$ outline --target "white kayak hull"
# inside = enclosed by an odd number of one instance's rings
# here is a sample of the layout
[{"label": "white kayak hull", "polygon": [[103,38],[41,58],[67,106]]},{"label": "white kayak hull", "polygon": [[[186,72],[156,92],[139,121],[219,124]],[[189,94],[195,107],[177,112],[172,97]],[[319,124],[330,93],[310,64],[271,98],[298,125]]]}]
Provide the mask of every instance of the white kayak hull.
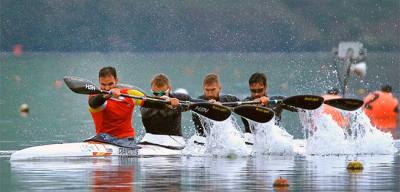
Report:
[{"label": "white kayak hull", "polygon": [[[123,157],[156,156],[174,156],[182,154],[182,150],[186,145],[185,141],[182,137],[176,136],[146,134],[144,138],[141,141],[142,144],[138,144],[139,149],[132,149],[103,143],[93,142],[83,142],[59,144],[54,144],[31,147],[17,151],[11,154],[10,161],[41,159],[58,158],[81,157],[106,157],[110,156]],[[304,154],[305,140],[293,140],[293,149],[296,154]],[[251,150],[253,146],[253,138],[251,134],[245,134],[244,138],[247,144],[248,150]],[[197,136],[195,136],[194,142],[203,148],[205,142],[205,138]],[[396,148],[400,148],[400,140],[395,140],[394,144]]]},{"label": "white kayak hull", "polygon": [[134,149],[96,142],[80,142],[74,143],[54,144],[31,147],[14,152],[10,158],[11,161],[36,159],[68,157],[97,157],[118,156],[123,157],[146,156],[180,155],[183,148],[184,148],[185,142],[183,138],[178,136],[170,136],[160,135],[146,134],[142,141],[148,144],[138,144],[139,149]]},{"label": "white kayak hull", "polygon": [[181,150],[177,149],[172,149],[160,146],[154,145],[138,145],[141,149],[135,149],[120,147],[114,145],[101,143],[79,142],[80,143],[75,143],[55,144],[39,146],[31,147],[15,152],[11,155],[10,160],[13,161],[19,160],[38,159],[48,158],[71,157],[97,157],[118,156],[123,157],[146,156],[151,156],[155,155],[159,156],[164,155],[177,155],[181,154]]}]

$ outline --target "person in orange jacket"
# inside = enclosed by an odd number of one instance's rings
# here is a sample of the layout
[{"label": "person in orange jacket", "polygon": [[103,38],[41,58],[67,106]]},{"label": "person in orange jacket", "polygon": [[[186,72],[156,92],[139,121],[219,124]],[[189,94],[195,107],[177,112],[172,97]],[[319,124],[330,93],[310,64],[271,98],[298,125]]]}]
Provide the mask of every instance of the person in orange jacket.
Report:
[{"label": "person in orange jacket", "polygon": [[396,130],[398,126],[399,118],[399,101],[393,96],[392,91],[392,86],[386,85],[381,87],[381,90],[370,93],[364,100],[364,111],[370,119],[372,124],[381,130],[387,132],[391,132],[394,138],[397,138]]},{"label": "person in orange jacket", "polygon": [[[341,111],[331,106],[324,104],[323,107],[323,113],[331,115],[332,119],[341,127],[344,128],[347,126],[348,122],[348,120],[342,115]],[[322,96],[325,100],[341,98],[341,96],[339,96],[339,91],[337,88],[333,88],[329,90],[328,90],[326,94]]]}]

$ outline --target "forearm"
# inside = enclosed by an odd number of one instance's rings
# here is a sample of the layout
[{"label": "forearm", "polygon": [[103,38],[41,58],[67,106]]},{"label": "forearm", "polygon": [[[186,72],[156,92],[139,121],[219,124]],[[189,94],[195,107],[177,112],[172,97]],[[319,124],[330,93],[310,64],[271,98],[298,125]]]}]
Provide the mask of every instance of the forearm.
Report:
[{"label": "forearm", "polygon": [[97,108],[103,105],[108,98],[105,95],[101,94],[97,94],[99,95],[95,95],[90,97],[88,102],[90,107],[93,108]]}]

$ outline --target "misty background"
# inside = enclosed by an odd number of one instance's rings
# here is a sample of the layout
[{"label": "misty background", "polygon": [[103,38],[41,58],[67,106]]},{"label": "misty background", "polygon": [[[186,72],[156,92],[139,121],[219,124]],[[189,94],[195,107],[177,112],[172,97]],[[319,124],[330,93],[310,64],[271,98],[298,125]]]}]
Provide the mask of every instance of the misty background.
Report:
[{"label": "misty background", "polygon": [[154,52],[163,51],[214,52],[290,52],[329,51],[341,41],[361,41],[369,51],[400,51],[400,0],[339,0],[309,0],[305,1],[291,0],[250,0],[246,1],[226,0],[215,1],[209,0],[187,0],[133,1],[123,0],[119,1],[97,0],[24,0],[20,1],[10,0],[0,0],[0,51],[11,51],[14,44],[21,44],[25,51],[58,51],[62,52],[93,51],[105,52],[112,51]]}]

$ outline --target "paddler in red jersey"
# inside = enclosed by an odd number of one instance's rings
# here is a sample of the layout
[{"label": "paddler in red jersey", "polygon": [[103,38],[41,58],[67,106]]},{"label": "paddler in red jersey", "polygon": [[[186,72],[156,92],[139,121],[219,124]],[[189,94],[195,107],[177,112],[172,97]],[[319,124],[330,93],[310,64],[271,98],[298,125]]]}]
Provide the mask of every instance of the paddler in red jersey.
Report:
[{"label": "paddler in red jersey", "polygon": [[[322,109],[325,114],[331,115],[332,119],[342,128],[344,128],[347,126],[348,122],[348,121],[342,114],[339,110],[331,106],[324,104]],[[327,100],[341,98],[341,96],[339,96],[339,90],[336,88],[331,88],[333,89],[329,89],[326,94],[322,96],[325,99],[323,100]]]},{"label": "paddler in red jersey", "polygon": [[379,129],[386,132],[391,132],[394,138],[397,139],[398,137],[396,131],[398,126],[399,118],[399,101],[393,96],[392,91],[392,87],[388,85],[384,85],[386,86],[382,86],[380,91],[376,91],[368,95],[364,100],[364,111],[371,121],[371,123]]},{"label": "paddler in red jersey", "polygon": [[115,68],[111,67],[104,67],[99,72],[99,81],[101,90],[110,91],[111,94],[98,94],[89,96],[89,110],[93,118],[96,129],[96,136],[86,141],[97,141],[109,143],[120,146],[135,146],[134,136],[135,136],[134,128],[132,126],[132,117],[135,106],[142,106],[146,107],[149,106],[157,108],[158,107],[164,107],[164,104],[155,102],[149,100],[145,101],[141,99],[134,99],[126,97],[122,97],[121,94],[128,94],[128,95],[141,97],[145,95],[138,90],[121,88],[117,88],[118,78]]}]

